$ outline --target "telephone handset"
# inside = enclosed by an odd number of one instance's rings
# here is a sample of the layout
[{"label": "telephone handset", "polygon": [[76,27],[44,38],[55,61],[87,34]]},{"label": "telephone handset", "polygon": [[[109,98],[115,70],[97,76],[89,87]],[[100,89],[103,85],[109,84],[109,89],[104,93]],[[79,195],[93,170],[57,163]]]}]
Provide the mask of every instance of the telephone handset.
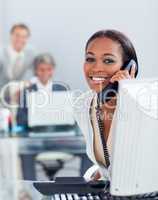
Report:
[{"label": "telephone handset", "polygon": [[[118,89],[118,82],[113,82],[115,83],[109,83],[98,95],[98,100],[96,110],[96,115],[98,123],[98,126],[102,143],[103,147],[104,154],[104,158],[106,162],[106,166],[104,167],[108,168],[110,165],[110,159],[108,150],[107,145],[107,141],[105,141],[104,133],[105,131],[104,124],[101,115],[100,103],[102,104],[106,102],[112,98],[116,93]],[[128,70],[130,72],[132,66],[135,65],[137,72],[137,66],[136,62],[132,59],[127,65],[124,69]]]},{"label": "telephone handset", "polygon": [[[118,89],[118,82],[113,82],[115,83],[110,83],[99,93],[98,94],[98,104],[102,103],[103,104],[111,99],[111,97],[113,97],[116,93]],[[124,69],[124,70],[128,70],[130,72],[133,65],[135,65],[136,69],[137,72],[137,65],[136,63],[133,59],[131,60],[130,61]]]}]

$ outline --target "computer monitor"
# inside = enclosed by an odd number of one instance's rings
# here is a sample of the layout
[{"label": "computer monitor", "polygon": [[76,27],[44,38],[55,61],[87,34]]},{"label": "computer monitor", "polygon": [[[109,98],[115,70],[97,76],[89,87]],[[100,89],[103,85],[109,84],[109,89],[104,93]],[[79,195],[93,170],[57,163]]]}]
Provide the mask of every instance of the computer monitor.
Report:
[{"label": "computer monitor", "polygon": [[111,170],[111,194],[118,196],[124,196],[140,194],[153,192],[158,190],[158,79],[149,79],[145,80],[126,80],[120,81],[119,86],[118,100],[117,105],[112,123],[111,133],[112,135],[112,147]]},{"label": "computer monitor", "polygon": [[49,126],[74,125],[75,121],[73,113],[73,92],[67,91],[48,92],[46,91],[37,91],[35,92],[31,92],[27,93],[28,116],[28,121],[29,127],[42,126]]}]

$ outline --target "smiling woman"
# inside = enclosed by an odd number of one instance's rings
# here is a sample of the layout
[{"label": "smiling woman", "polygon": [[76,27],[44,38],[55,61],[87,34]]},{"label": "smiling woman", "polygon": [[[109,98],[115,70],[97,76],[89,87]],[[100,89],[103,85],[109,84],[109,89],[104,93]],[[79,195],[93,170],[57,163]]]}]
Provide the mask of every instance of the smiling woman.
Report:
[{"label": "smiling woman", "polygon": [[[79,101],[76,101],[75,107],[76,119],[85,137],[87,145],[87,153],[90,159],[98,166],[97,170],[95,169],[95,173],[89,174],[88,172],[88,179],[109,178],[110,180],[110,168],[106,162],[103,149],[102,140],[100,133],[99,126],[97,118],[97,94],[103,90],[109,83],[117,82],[123,79],[131,79],[136,77],[138,72],[138,63],[136,53],[134,48],[132,44],[128,38],[122,33],[118,31],[114,30],[104,30],[95,33],[88,41],[86,45],[85,54],[84,71],[85,77],[89,86],[91,90],[79,98]],[[107,146],[109,156],[111,161],[111,153],[112,149],[110,129],[117,102],[117,96],[114,96],[107,102],[101,105],[100,109],[102,118],[103,130],[103,138]],[[137,65],[136,69],[134,64],[129,72],[125,69],[126,65],[133,59]]]},{"label": "smiling woman", "polygon": [[97,38],[90,43],[87,48],[84,69],[86,78],[91,89],[93,89],[98,92],[108,84],[114,73],[115,74],[120,69],[123,63],[120,46],[119,44],[113,42],[111,39],[107,38]]},{"label": "smiling woman", "polygon": [[[129,40],[129,39],[121,33],[117,31],[111,30],[107,30],[109,31],[100,31],[94,34],[88,41],[86,47],[86,51],[84,68],[85,76],[89,85],[91,89],[93,89],[97,92],[98,92],[107,85],[110,81],[114,82],[120,80],[124,78],[130,78],[128,71],[124,71],[122,70],[131,59],[135,60],[138,65],[137,58],[133,45]],[[133,68],[132,72],[132,76],[133,76],[134,70]],[[136,70],[136,74],[137,76],[137,72]],[[114,80],[114,76],[115,74],[115,78]]]}]

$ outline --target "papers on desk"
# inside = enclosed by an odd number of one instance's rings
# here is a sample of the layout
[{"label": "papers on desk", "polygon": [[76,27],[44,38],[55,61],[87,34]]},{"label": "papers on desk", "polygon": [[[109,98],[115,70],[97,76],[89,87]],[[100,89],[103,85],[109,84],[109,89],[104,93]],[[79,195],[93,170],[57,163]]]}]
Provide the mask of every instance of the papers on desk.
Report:
[{"label": "papers on desk", "polygon": [[18,160],[18,141],[15,139],[0,139],[0,179],[10,179],[15,180],[19,178],[21,178],[20,165],[19,161]]},{"label": "papers on desk", "polygon": [[[12,195],[12,199],[15,200],[16,198],[16,186],[15,184],[13,188],[9,183],[9,181],[15,181],[21,178],[21,173],[20,162],[18,154],[18,144],[16,139],[0,139],[0,184],[2,184],[1,187],[2,188],[8,188],[9,192],[8,190],[8,198],[6,198],[5,199],[5,200],[9,200],[9,195],[11,194]],[[7,197],[7,194],[4,194],[4,192],[1,188],[0,190],[0,195],[6,195],[6,197]]]},{"label": "papers on desk", "polygon": [[9,109],[0,107],[0,132],[2,132],[7,133],[9,130],[9,121],[11,118],[11,111],[10,113]]},{"label": "papers on desk", "polygon": [[0,182],[0,200],[25,200],[23,199],[32,200],[42,200],[43,195],[38,192],[34,187],[33,185],[33,181],[15,180],[7,180],[1,179]]},{"label": "papers on desk", "polygon": [[34,189],[32,182],[26,181],[22,181],[22,172],[19,154],[18,149],[18,139],[13,138],[9,138],[7,139],[3,138],[1,139],[0,140],[0,200],[20,200],[25,199],[26,196],[31,200],[35,199],[40,200],[42,196]]}]

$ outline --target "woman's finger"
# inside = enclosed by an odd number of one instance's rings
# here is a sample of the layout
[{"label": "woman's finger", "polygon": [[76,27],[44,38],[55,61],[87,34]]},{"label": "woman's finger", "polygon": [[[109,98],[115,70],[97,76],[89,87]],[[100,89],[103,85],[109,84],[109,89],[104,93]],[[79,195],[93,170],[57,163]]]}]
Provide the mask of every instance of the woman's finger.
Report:
[{"label": "woman's finger", "polygon": [[91,176],[91,180],[97,180],[101,178],[101,175],[99,171],[98,170]]},{"label": "woman's finger", "polygon": [[130,79],[131,77],[128,70],[121,70],[114,75],[112,77],[110,81],[110,82],[119,81],[121,79]]},{"label": "woman's finger", "polygon": [[131,78],[128,70],[122,70],[118,71],[118,72],[113,75],[115,76],[124,74],[123,75],[127,78]]},{"label": "woman's finger", "polygon": [[128,80],[129,79],[131,78],[131,77],[128,70],[124,70],[124,74]]},{"label": "woman's finger", "polygon": [[124,79],[128,79],[127,76],[123,75],[125,74],[119,74],[121,75],[116,75],[111,78],[110,82],[112,83],[116,81],[119,81]]},{"label": "woman's finger", "polygon": [[119,80],[120,75],[116,75],[112,77],[110,81],[112,83]]},{"label": "woman's finger", "polygon": [[130,74],[131,78],[135,78],[136,68],[135,64],[132,65],[134,66],[132,66]]}]

